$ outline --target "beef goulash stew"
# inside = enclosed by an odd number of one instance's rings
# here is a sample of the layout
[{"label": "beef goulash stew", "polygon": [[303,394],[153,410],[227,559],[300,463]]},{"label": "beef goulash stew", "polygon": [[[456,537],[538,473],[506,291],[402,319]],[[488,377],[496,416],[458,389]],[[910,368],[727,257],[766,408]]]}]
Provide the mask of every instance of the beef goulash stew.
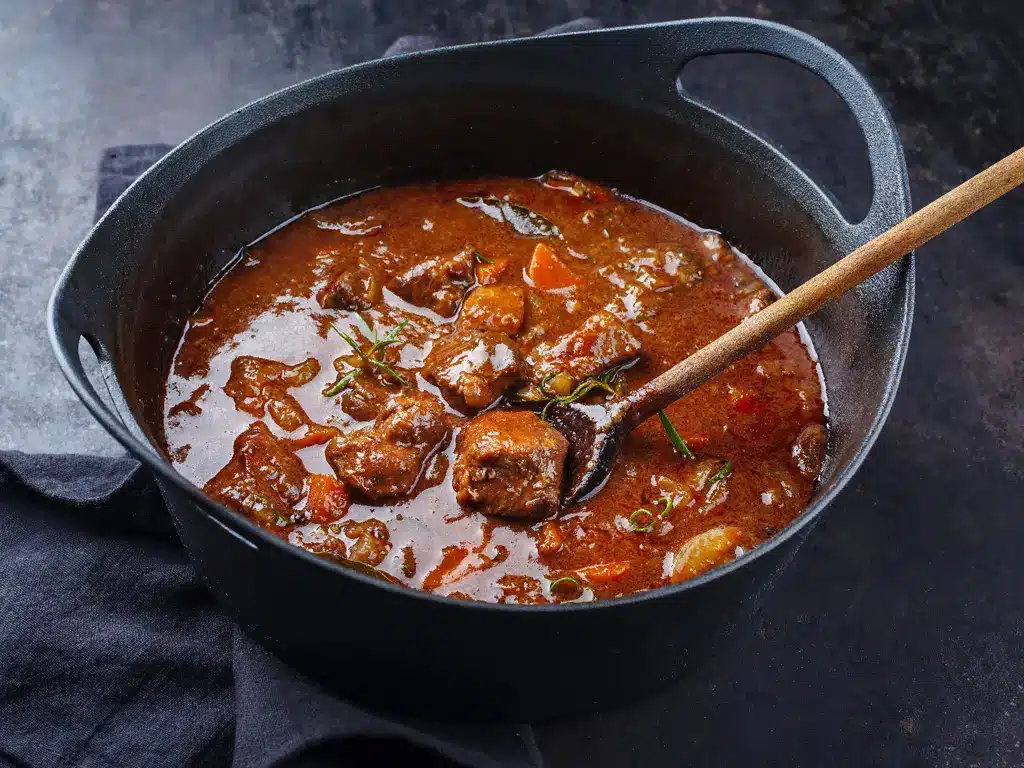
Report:
[{"label": "beef goulash stew", "polygon": [[777,295],[721,236],[566,172],[550,172],[537,179],[507,178],[378,189],[308,212],[247,248],[190,319],[173,361],[166,388],[164,439],[177,469],[219,501],[296,546],[400,584],[449,597],[507,603],[553,603],[624,595],[686,580],[744,555],[790,522],[807,504],[826,452],[825,413],[821,380],[808,343],[793,329],[680,400],[630,434],[606,485],[582,503],[559,509],[568,443],[545,419],[547,402],[601,402],[648,381],[773,301]]}]

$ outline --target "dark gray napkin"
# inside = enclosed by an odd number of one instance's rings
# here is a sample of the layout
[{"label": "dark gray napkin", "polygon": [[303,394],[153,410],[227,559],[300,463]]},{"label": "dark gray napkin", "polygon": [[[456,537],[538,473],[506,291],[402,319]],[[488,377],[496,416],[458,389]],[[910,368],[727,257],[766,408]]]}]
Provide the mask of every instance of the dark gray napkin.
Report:
[{"label": "dark gray napkin", "polygon": [[78,456],[45,456],[0,452],[0,616],[0,755],[16,765],[141,766],[212,765],[267,766],[317,758],[336,764],[413,762],[418,765],[531,766],[540,762],[530,726],[467,727],[399,719],[361,709],[300,676],[239,632],[214,604],[183,553],[154,482],[134,460]]},{"label": "dark gray napkin", "polygon": [[[397,765],[538,766],[543,764],[530,725],[464,726],[420,721],[371,712],[336,696],[295,672],[246,637],[218,610],[185,557],[154,481],[133,459],[0,453],[0,760],[19,766],[144,766]],[[98,182],[97,217],[144,171],[170,149],[166,144],[109,148],[102,157]],[[401,38],[387,51],[388,56],[436,47],[443,42],[429,35]],[[596,28],[601,23],[585,17],[545,32],[550,34]]]}]

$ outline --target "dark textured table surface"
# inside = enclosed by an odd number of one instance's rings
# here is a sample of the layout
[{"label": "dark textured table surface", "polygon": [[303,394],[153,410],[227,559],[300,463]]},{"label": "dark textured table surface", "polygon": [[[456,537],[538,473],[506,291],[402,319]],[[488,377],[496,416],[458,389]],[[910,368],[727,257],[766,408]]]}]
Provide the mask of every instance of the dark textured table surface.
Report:
[{"label": "dark textured table surface", "polygon": [[[833,504],[744,637],[702,672],[651,701],[538,729],[549,765],[831,764],[1024,765],[1024,563],[1024,407],[1020,396],[1024,372],[1024,193],[1019,191],[919,252],[914,335],[901,388],[887,427],[855,480]],[[103,147],[123,143],[177,142],[234,106],[312,75],[379,55],[400,35],[430,33],[450,43],[527,34],[584,14],[618,24],[733,12],[790,23],[832,44],[869,75],[896,118],[906,151],[915,201],[927,201],[1024,142],[1024,11],[1017,0],[968,4],[953,0],[696,0],[689,2],[463,0],[428,4],[402,0],[350,3],[304,0],[167,3],[159,0],[10,0],[0,7],[0,360],[0,447],[39,451],[118,453],[60,379],[44,334],[43,309],[50,288],[93,216],[96,165]],[[853,212],[863,206],[867,187],[862,148],[840,108],[827,99],[801,97],[794,88],[815,88],[780,64],[754,65],[742,59],[693,73],[693,89],[761,129],[798,159]]]}]

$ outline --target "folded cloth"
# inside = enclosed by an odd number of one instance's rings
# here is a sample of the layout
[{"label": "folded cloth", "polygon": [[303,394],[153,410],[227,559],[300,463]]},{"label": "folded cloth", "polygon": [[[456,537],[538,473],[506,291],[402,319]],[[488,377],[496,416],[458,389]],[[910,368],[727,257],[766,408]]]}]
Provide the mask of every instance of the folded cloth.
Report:
[{"label": "folded cloth", "polygon": [[496,766],[535,766],[541,763],[530,726],[463,726],[412,720],[366,711],[297,674],[234,628],[204,589],[181,548],[154,482],[135,460],[0,452],[0,617],[0,758],[24,766],[331,765],[394,764]]},{"label": "folded cloth", "polygon": [[[530,725],[470,726],[429,722],[368,711],[301,676],[241,633],[213,602],[183,552],[155,482],[132,458],[34,455],[0,451],[0,725],[0,760],[19,766],[147,766],[396,765],[539,766],[543,762]],[[97,202],[97,218],[142,172],[170,149],[165,144],[109,148],[101,160]],[[436,37],[418,36],[398,40],[387,53],[408,53],[442,44]],[[552,32],[576,31],[601,26],[593,19],[579,19]]]}]

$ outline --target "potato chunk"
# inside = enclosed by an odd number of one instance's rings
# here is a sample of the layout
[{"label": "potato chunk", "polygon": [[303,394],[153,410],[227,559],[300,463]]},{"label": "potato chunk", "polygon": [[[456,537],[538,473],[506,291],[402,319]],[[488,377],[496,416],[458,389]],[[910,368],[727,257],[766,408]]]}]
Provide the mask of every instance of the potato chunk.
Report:
[{"label": "potato chunk", "polygon": [[525,305],[525,290],[520,286],[479,286],[472,291],[466,299],[460,314],[460,323],[463,327],[484,330],[497,330],[514,337],[521,329],[524,321]]},{"label": "potato chunk", "polygon": [[738,548],[751,548],[755,542],[747,532],[737,526],[724,526],[710,529],[688,539],[675,554],[671,578],[672,583],[680,582],[697,576],[734,560],[739,555]]}]

